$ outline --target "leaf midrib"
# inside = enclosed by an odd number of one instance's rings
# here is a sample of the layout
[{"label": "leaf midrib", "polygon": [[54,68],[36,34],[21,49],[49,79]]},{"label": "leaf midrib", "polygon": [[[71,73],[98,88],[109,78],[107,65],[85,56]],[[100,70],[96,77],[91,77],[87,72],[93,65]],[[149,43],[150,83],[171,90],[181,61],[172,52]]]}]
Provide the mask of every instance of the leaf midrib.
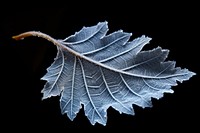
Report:
[{"label": "leaf midrib", "polygon": [[131,76],[142,78],[158,79],[172,78],[173,77],[181,76],[189,74],[188,72],[186,73],[174,74],[160,77],[150,76],[137,74],[131,73],[121,70],[111,67],[97,61],[93,60],[92,59],[88,57],[83,55],[84,54],[79,53],[72,49],[62,44],[62,42],[58,41],[60,47],[64,50],[66,50],[75,56],[76,56],[83,59],[88,61],[92,63],[97,65],[115,72]]}]

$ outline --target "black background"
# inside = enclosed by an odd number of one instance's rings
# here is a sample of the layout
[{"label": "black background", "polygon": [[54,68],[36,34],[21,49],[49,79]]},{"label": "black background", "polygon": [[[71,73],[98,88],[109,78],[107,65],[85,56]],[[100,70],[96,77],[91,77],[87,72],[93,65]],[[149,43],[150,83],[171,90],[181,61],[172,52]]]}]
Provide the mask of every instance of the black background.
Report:
[{"label": "black background", "polygon": [[[13,8],[1,9],[0,35],[1,83],[1,111],[3,111],[1,119],[4,124],[0,126],[8,130],[13,129],[17,131],[25,130],[29,131],[34,130],[43,130],[50,131],[54,130],[67,132],[67,129],[81,128],[86,129],[98,129],[121,128],[128,132],[138,130],[142,131],[148,129],[149,132],[154,131],[166,131],[164,130],[174,131],[174,129],[185,129],[194,130],[198,129],[198,125],[199,117],[198,113],[199,99],[197,82],[198,80],[199,54],[197,46],[199,45],[199,23],[198,19],[199,15],[195,3],[158,3],[153,6],[143,3],[126,3],[124,4],[118,3],[119,5],[110,6],[105,3],[97,8],[97,3],[90,6],[77,7],[76,4],[66,4],[65,8],[52,8],[48,7],[34,8]],[[107,125],[103,126],[99,124],[92,126],[84,114],[83,107],[74,120],[70,121],[67,116],[61,114],[59,104],[59,96],[50,98],[42,101],[42,95],[41,91],[46,81],[39,80],[46,72],[46,68],[49,67],[56,55],[56,47],[48,41],[41,38],[34,37],[30,37],[20,41],[14,41],[11,37],[20,33],[33,30],[43,32],[51,36],[56,39],[63,39],[68,36],[73,34],[84,26],[91,26],[104,21],[108,21],[109,33],[122,29],[123,31],[133,33],[131,39],[144,35],[151,37],[152,41],[144,47],[144,51],[158,46],[171,50],[167,60],[176,60],[176,65],[182,68],[186,68],[198,74],[189,80],[182,83],[178,83],[178,86],[173,86],[174,94],[164,94],[164,97],[159,100],[153,99],[153,108],[147,108],[143,109],[134,105],[136,115],[132,116],[124,114],[120,114],[112,108],[108,108],[108,118]]]}]

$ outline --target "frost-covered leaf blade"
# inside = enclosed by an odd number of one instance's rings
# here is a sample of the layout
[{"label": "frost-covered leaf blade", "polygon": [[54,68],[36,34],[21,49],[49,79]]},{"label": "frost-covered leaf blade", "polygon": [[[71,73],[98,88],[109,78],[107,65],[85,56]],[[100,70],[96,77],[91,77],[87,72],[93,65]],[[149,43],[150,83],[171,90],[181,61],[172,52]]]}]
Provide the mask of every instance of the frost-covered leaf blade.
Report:
[{"label": "frost-covered leaf blade", "polygon": [[159,47],[152,49],[154,50],[141,51],[144,46],[150,42],[151,38],[144,36],[139,37],[130,41],[131,33],[127,33],[119,30],[108,35],[106,35],[108,29],[107,22],[101,22],[94,26],[81,28],[81,30],[63,40],[57,40],[60,45],[58,48],[58,53],[53,64],[47,69],[47,74],[42,78],[47,81],[42,92],[44,93],[44,98],[61,94],[60,105],[62,113],[66,113],[69,118],[73,120],[83,105],[85,113],[92,125],[99,123],[106,126],[107,118],[107,110],[110,106],[121,113],[133,115],[135,114],[133,107],[134,104],[141,107],[152,107],[151,98],[159,98],[163,97],[163,93],[173,93],[171,87],[177,85],[177,81],[181,82],[189,79],[196,74],[186,69],[182,69],[179,67],[175,67],[175,61],[165,61],[168,55],[169,50]]},{"label": "frost-covered leaf blade", "polygon": [[67,52],[65,54],[67,58],[66,66],[67,72],[66,70],[66,75],[68,75],[66,79],[65,78],[65,83],[64,88],[65,88],[62,93],[60,100],[60,105],[62,113],[67,113],[68,117],[72,120],[76,117],[76,115],[79,111],[81,107],[81,105],[80,98],[82,93],[80,92],[84,90],[84,84],[82,78],[80,78],[82,75],[81,69],[76,56],[73,56]]},{"label": "frost-covered leaf blade", "polygon": [[105,44],[100,43],[100,38],[104,37],[108,30],[107,23],[108,22],[103,22],[99,23],[95,26],[87,27],[83,27],[80,31],[75,33],[75,35],[70,36],[63,40],[63,44],[67,44],[67,46],[75,50],[80,53],[84,53],[101,47]]},{"label": "frost-covered leaf blade", "polygon": [[40,79],[47,80],[47,82],[44,87],[42,91],[43,95],[43,99],[53,96],[55,96],[60,95],[61,91],[65,88],[63,87],[65,82],[64,80],[68,77],[67,76],[65,73],[65,67],[66,63],[65,62],[64,51],[62,51],[59,47],[57,48],[58,52],[56,58],[53,60],[55,60],[52,64],[47,70],[48,72]]}]

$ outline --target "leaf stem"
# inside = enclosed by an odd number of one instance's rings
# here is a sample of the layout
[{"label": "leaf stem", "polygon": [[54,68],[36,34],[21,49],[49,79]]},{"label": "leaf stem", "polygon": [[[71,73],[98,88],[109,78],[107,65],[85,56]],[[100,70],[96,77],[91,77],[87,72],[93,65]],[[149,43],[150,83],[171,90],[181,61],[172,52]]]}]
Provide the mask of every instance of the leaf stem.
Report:
[{"label": "leaf stem", "polygon": [[18,40],[22,40],[27,37],[32,36],[40,37],[45,39],[51,42],[55,45],[61,48],[66,50],[71,53],[81,58],[82,58],[82,55],[67,47],[59,42],[59,40],[57,40],[46,34],[39,31],[27,31],[29,32],[25,32],[15,36],[12,36],[13,39]]},{"label": "leaf stem", "polygon": [[12,36],[13,39],[18,40],[22,40],[27,37],[34,36],[43,38],[51,42],[55,45],[60,46],[61,44],[56,40],[50,36],[46,34],[42,33],[38,31],[27,31],[29,32],[25,32],[15,36]]}]

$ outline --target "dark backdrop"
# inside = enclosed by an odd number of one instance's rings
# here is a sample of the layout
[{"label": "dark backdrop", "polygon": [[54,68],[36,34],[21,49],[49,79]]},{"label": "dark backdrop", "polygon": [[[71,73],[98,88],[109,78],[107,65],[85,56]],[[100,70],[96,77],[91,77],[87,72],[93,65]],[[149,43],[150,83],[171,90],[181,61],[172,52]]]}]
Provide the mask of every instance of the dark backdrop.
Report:
[{"label": "dark backdrop", "polygon": [[[198,110],[199,100],[197,81],[199,81],[198,77],[199,65],[199,54],[197,46],[199,45],[199,24],[197,10],[195,4],[181,3],[177,4],[171,3],[167,5],[165,3],[158,5],[151,6],[147,5],[139,4],[133,2],[126,5],[111,6],[105,5],[97,8],[88,6],[80,9],[74,5],[67,4],[65,8],[19,8],[1,9],[0,32],[1,86],[1,107],[2,115],[1,119],[4,123],[1,126],[8,130],[13,129],[16,131],[26,130],[28,127],[28,131],[35,130],[43,130],[50,131],[54,130],[67,132],[69,128],[76,128],[95,129],[100,128],[104,129],[113,128],[121,128],[128,132],[138,130],[142,131],[148,129],[149,132],[154,131],[163,131],[167,130],[172,131],[176,128],[179,129],[187,129],[191,130],[198,129],[197,124],[199,120]],[[198,74],[187,81],[173,87],[174,94],[164,94],[164,97],[159,100],[153,99],[153,108],[147,108],[143,109],[134,105],[136,115],[132,116],[119,113],[110,107],[108,110],[108,117],[107,126],[98,125],[92,126],[87,118],[84,114],[83,107],[74,120],[70,121],[67,116],[61,114],[59,104],[59,96],[50,98],[42,101],[42,95],[41,91],[46,81],[39,80],[46,72],[46,68],[49,67],[56,55],[56,47],[48,41],[41,38],[31,37],[27,38],[22,41],[14,41],[11,37],[20,33],[33,30],[43,32],[57,39],[63,39],[68,36],[73,34],[84,26],[91,26],[96,24],[101,21],[108,21],[109,32],[113,32],[120,29],[124,31],[133,33],[131,39],[144,35],[152,37],[152,41],[144,47],[144,51],[159,46],[171,50],[167,60],[176,60],[176,65],[190,70]]]}]

